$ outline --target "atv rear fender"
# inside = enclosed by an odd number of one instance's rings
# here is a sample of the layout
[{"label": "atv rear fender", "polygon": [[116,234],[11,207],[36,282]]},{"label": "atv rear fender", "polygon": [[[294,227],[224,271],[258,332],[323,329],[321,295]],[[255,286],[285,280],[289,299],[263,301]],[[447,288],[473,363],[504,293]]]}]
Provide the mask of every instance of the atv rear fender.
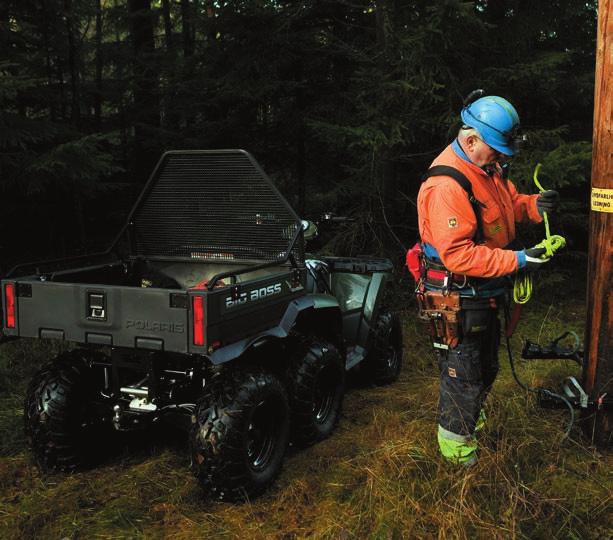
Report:
[{"label": "atv rear fender", "polygon": [[342,323],[341,312],[337,300],[332,296],[321,294],[311,294],[296,299],[289,304],[283,317],[278,325],[257,334],[223,347],[213,352],[209,357],[212,364],[219,365],[237,359],[248,351],[274,341],[287,338],[292,330],[296,330],[325,337],[340,347],[342,343]]}]

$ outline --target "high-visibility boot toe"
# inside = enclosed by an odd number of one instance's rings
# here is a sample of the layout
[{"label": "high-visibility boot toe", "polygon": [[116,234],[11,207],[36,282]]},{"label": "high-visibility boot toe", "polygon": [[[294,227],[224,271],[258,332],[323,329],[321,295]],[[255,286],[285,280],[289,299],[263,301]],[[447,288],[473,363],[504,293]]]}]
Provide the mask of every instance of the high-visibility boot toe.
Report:
[{"label": "high-visibility boot toe", "polygon": [[449,431],[439,425],[438,430],[438,441],[441,454],[449,462],[457,465],[470,466],[476,463],[477,459],[476,453],[478,445],[473,436],[460,435]]}]

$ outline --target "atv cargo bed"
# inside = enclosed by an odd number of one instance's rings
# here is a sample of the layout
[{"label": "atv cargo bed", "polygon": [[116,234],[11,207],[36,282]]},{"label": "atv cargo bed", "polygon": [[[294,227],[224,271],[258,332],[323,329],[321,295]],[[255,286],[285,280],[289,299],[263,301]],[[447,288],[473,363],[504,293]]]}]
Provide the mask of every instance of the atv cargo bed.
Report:
[{"label": "atv cargo bed", "polygon": [[[292,299],[304,294],[305,273],[300,220],[250,155],[240,150],[169,152],[162,157],[122,230],[109,250],[86,261],[77,259],[17,266],[2,283],[3,335],[10,337],[52,338],[86,344],[187,353],[207,354],[232,342],[277,325]],[[250,316],[257,309],[258,317]]]}]

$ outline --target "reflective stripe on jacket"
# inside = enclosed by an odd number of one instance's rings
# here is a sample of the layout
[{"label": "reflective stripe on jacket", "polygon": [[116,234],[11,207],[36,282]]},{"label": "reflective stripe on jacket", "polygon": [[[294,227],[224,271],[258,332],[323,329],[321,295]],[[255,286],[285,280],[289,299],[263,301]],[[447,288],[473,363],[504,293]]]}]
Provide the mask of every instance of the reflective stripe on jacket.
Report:
[{"label": "reflective stripe on jacket", "polygon": [[476,245],[473,240],[477,226],[474,210],[469,201],[466,191],[452,178],[445,176],[437,176],[427,179],[421,186],[417,201],[419,229],[422,242],[430,244],[435,248],[446,268],[453,273],[476,277],[499,277],[515,272],[517,268],[517,257],[514,251],[503,248],[515,239],[515,222],[527,221],[542,222],[536,206],[537,195],[521,195],[509,180],[504,180],[497,172],[490,176],[479,167],[471,163],[459,155],[462,151],[456,141],[448,146],[433,162],[431,166],[446,165],[460,170],[471,183],[475,198],[486,206],[481,209],[484,243]]}]

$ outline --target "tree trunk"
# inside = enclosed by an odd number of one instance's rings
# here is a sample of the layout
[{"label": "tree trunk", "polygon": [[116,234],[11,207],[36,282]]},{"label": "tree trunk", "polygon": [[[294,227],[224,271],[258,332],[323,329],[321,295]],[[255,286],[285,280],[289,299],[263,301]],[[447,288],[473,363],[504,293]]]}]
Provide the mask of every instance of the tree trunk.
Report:
[{"label": "tree trunk", "polygon": [[[379,201],[375,201],[375,206],[380,205],[383,220],[389,232],[395,236],[392,226],[396,221],[397,210],[396,167],[392,160],[391,149],[383,146],[377,150],[375,169],[375,174],[377,178],[378,194]],[[377,50],[379,61],[379,72],[383,78],[391,72],[391,61],[394,54],[394,23],[396,11],[396,0],[379,0],[377,4],[376,14],[377,38]],[[383,95],[382,100],[387,99]]]},{"label": "tree trunk", "polygon": [[78,45],[75,36],[75,28],[74,13],[72,7],[72,0],[64,0],[64,15],[65,19],[68,45],[68,61],[70,77],[71,95],[71,120],[74,125],[79,125],[80,121],[80,87],[78,63]]},{"label": "tree trunk", "polygon": [[134,59],[133,63],[134,81],[135,120],[139,123],[159,126],[157,88],[157,76],[152,56],[155,51],[153,23],[153,17],[150,6],[150,0],[129,0],[130,30],[133,43]]},{"label": "tree trunk", "polygon": [[162,12],[163,16],[165,37],[166,48],[169,52],[171,50],[173,45],[172,30],[172,24],[170,6],[169,0],[162,0]]},{"label": "tree trunk", "polygon": [[193,21],[192,7],[190,4],[189,0],[181,0],[182,33],[183,39],[183,48],[185,57],[191,57],[194,53],[194,44]]},{"label": "tree trunk", "polygon": [[217,32],[214,0],[206,0],[206,16],[207,14],[206,27],[207,31],[206,34],[208,38],[209,45],[215,43],[217,39]]},{"label": "tree trunk", "polygon": [[379,0],[377,3],[376,15],[377,35],[377,40],[378,50],[383,54],[386,59],[391,52],[394,29],[393,25],[396,12],[396,0]]},{"label": "tree trunk", "polygon": [[64,74],[61,65],[61,59],[56,57],[57,67],[57,80],[59,89],[60,113],[59,115],[61,119],[66,119],[66,102],[65,87]]},{"label": "tree trunk", "polygon": [[100,131],[102,122],[101,116],[102,104],[102,71],[103,67],[102,50],[102,7],[101,0],[97,0],[96,5],[96,18],[95,41],[95,56],[96,68],[95,83],[94,106],[95,124],[98,131]]},{"label": "tree trunk", "polygon": [[177,74],[176,56],[175,55],[171,11],[171,4],[169,0],[163,0],[162,5],[166,50],[166,71],[163,102],[161,106],[161,114],[164,127],[171,130],[176,130],[179,126],[181,122],[180,115],[177,110],[177,86],[176,82]]},{"label": "tree trunk", "polygon": [[[120,92],[118,105],[121,143],[122,160],[126,164],[128,160],[128,139],[126,113],[126,107],[123,92]],[[117,80],[123,83],[123,79],[124,73],[122,61],[120,59],[116,64],[116,76]],[[122,44],[120,31],[117,25],[115,27],[115,45],[118,50],[122,49]],[[114,7],[117,11],[119,0],[114,0]]]},{"label": "tree trunk", "polygon": [[[54,85],[54,81],[53,70],[51,60],[51,49],[48,26],[45,24],[43,27],[43,42],[45,50],[45,65],[47,78],[47,82],[49,89],[52,89]],[[48,103],[49,109],[49,116],[52,121],[56,121],[57,118],[55,98],[51,98]],[[45,5],[43,5],[43,13],[50,21],[50,15],[47,10]]]},{"label": "tree trunk", "polygon": [[134,95],[133,121],[135,136],[135,146],[133,156],[133,172],[139,179],[144,180],[149,173],[157,156],[157,151],[152,149],[146,150],[146,139],[149,135],[148,126],[159,126],[159,104],[157,75],[153,55],[155,51],[153,16],[151,9],[150,0],[128,0],[130,31],[133,43],[134,57],[133,61]]},{"label": "tree trunk", "polygon": [[586,435],[599,445],[606,446],[612,443],[613,414],[610,405],[613,394],[613,283],[611,277],[613,270],[613,244],[610,239],[613,225],[613,16],[611,0],[600,0],[599,9],[595,87],[592,183],[590,226],[590,239],[588,263],[588,285],[587,298],[588,314],[585,337],[585,356],[583,378],[584,387],[590,398],[596,401],[603,397],[609,401],[609,409],[591,410],[584,424]]}]

